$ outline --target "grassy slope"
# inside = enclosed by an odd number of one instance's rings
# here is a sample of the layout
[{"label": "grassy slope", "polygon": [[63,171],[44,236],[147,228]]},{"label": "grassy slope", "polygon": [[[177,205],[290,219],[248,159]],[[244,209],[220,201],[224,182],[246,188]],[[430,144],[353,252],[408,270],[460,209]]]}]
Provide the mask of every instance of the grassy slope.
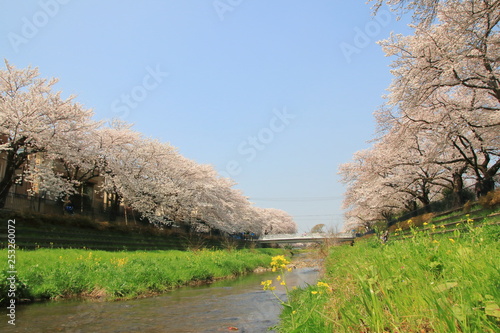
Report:
[{"label": "grassy slope", "polygon": [[[432,228],[427,230],[411,229],[411,238],[390,239],[387,244],[382,244],[374,237],[358,242],[354,247],[344,246],[332,248],[326,263],[326,272],[323,281],[330,286],[318,285],[295,291],[291,294],[292,306],[284,308],[281,325],[277,330],[284,332],[500,332],[500,228],[498,224],[479,228],[470,223],[464,223],[466,229],[444,234],[432,234]],[[486,223],[498,222],[498,216],[485,219]],[[457,221],[467,221],[467,216],[457,216]]]},{"label": "grassy slope", "polygon": [[[116,298],[130,298],[160,292],[196,281],[207,281],[246,273],[260,266],[268,267],[272,256],[284,252],[277,249],[262,249],[229,251],[225,250],[177,251],[118,252],[60,249],[41,249],[35,251],[17,250],[16,254],[17,286],[16,297],[23,299],[55,298],[73,296]],[[9,287],[7,280],[7,267],[0,271],[0,301],[6,302]]]}]

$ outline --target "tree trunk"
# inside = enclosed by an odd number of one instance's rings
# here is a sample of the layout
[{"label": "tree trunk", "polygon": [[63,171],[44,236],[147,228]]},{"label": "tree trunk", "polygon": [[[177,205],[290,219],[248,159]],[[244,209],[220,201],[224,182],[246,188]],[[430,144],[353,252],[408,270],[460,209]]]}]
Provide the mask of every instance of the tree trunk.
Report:
[{"label": "tree trunk", "polygon": [[453,205],[456,207],[465,204],[466,199],[463,186],[463,180],[462,175],[465,170],[461,170],[453,173],[453,193],[452,191]]},{"label": "tree trunk", "polygon": [[112,198],[109,214],[109,218],[110,222],[115,221],[116,221],[117,218],[119,214],[120,200],[119,196],[117,194],[113,194],[113,200]]},{"label": "tree trunk", "polygon": [[9,151],[6,157],[6,166],[5,173],[3,178],[0,182],[0,208],[4,208],[5,206],[10,189],[16,180],[16,176],[15,171],[24,161],[20,162],[15,160],[16,156],[15,152]]},{"label": "tree trunk", "polygon": [[10,176],[9,178],[6,171],[6,174],[4,178],[0,181],[0,209],[5,207],[9,192],[10,189],[13,184],[13,182]]},{"label": "tree trunk", "polygon": [[481,197],[485,195],[489,192],[493,190],[495,186],[494,181],[492,177],[487,177],[489,178],[484,178],[476,182],[475,189],[477,198]]},{"label": "tree trunk", "polygon": [[[6,159],[5,157],[6,164],[5,173],[3,178],[0,182],[0,208],[4,208],[6,203],[10,188],[12,187],[16,180],[16,170],[20,168],[27,160],[28,156],[25,145],[27,138],[23,137],[15,142],[9,142],[9,149],[6,153]],[[20,152],[20,148],[24,148],[24,150]],[[36,153],[33,150],[32,153]]]}]

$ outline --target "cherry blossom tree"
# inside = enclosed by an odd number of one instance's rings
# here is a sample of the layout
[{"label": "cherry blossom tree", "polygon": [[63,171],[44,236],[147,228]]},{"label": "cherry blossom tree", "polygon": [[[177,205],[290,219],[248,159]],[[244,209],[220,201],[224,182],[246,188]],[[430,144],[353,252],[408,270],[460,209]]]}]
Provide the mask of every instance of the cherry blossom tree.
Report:
[{"label": "cherry blossom tree", "polygon": [[[96,124],[91,119],[93,113],[73,101],[74,96],[65,99],[61,98],[61,92],[53,92],[53,86],[58,80],[54,79],[48,80],[40,78],[38,68],[17,69],[5,60],[5,69],[0,70],[0,134],[1,138],[0,151],[5,157],[6,165],[4,176],[0,181],[0,208],[4,206],[10,189],[19,176],[17,172],[29,159],[40,153],[56,153],[62,155],[71,151],[71,146],[78,141],[87,133],[95,128]],[[48,182],[62,190],[61,186],[63,182],[59,181]],[[48,179],[49,175],[45,167],[44,172],[44,179]],[[40,167],[31,171],[41,170]],[[56,188],[53,192],[59,192]]]},{"label": "cherry blossom tree", "polygon": [[282,210],[273,208],[267,208],[263,210],[268,217],[270,219],[268,220],[269,230],[271,234],[292,234],[297,232],[297,226],[292,217],[286,212]]},{"label": "cherry blossom tree", "polygon": [[[111,127],[102,127],[94,137],[99,139],[100,155],[99,168],[105,180],[102,190],[112,194],[118,202],[122,202],[131,207],[151,222],[162,223],[174,222],[194,227],[202,225],[231,234],[246,231],[260,234],[264,228],[264,218],[258,213],[241,191],[234,189],[235,183],[229,179],[220,177],[212,166],[199,164],[180,155],[175,148],[168,144],[144,137],[140,133],[133,131],[129,125],[122,123],[114,123]],[[280,226],[277,230],[286,229],[291,231],[289,216],[275,213],[271,220]]]},{"label": "cherry blossom tree", "polygon": [[43,191],[53,197],[75,193],[83,188],[84,184],[93,178],[103,179],[101,187],[95,190],[105,193],[111,203],[111,211],[116,213],[120,205],[131,208],[152,223],[169,223],[173,221],[195,227],[201,225],[228,233],[249,232],[260,234],[269,226],[276,232],[296,232],[296,225],[291,216],[280,210],[255,208],[230,179],[222,178],[212,166],[199,164],[183,156],[170,144],[149,138],[133,130],[131,125],[114,119],[108,126],[91,120],[93,113],[73,101],[73,96],[63,100],[60,92],[52,92],[57,79],[47,80],[39,78],[38,70],[30,67],[20,70],[6,62],[6,69],[0,71],[0,152],[6,160],[6,172],[0,183],[0,208],[4,206],[10,188],[19,176],[20,168],[24,168],[24,177],[39,191]]},{"label": "cherry blossom tree", "polygon": [[130,206],[152,222],[165,222],[173,213],[170,209],[167,213],[168,206],[171,202],[176,190],[171,179],[172,173],[177,167],[175,163],[179,160],[179,155],[175,148],[171,146],[152,139],[145,138],[139,133],[132,130],[130,125],[118,122],[114,122],[111,127],[105,127],[99,130],[96,136],[100,150],[98,163],[100,172],[104,179],[104,183],[101,190],[107,193],[113,202],[112,209],[117,209],[120,203]]},{"label": "cherry blossom tree", "polygon": [[391,175],[390,171],[383,163],[384,159],[376,157],[377,152],[373,149],[356,152],[352,161],[341,165],[339,168],[339,173],[342,177],[342,181],[346,186],[346,191],[344,197],[343,208],[346,209],[346,225],[352,226],[357,225],[362,225],[368,229],[376,222],[384,219],[384,215],[389,214],[395,210],[400,210],[404,206],[404,202],[408,200],[408,195],[399,191],[388,183],[387,180]]},{"label": "cherry blossom tree", "polygon": [[[415,34],[410,36],[392,35],[389,39],[379,42],[388,56],[397,57],[392,63],[394,79],[390,87],[387,102],[375,115],[378,123],[378,136],[369,150],[355,154],[353,161],[341,166],[340,172],[347,187],[344,206],[347,210],[347,224],[351,226],[358,224],[368,225],[399,210],[415,207],[417,202],[423,207],[442,197],[444,189],[452,191],[458,204],[464,202],[464,179],[475,179],[477,195],[481,195],[494,188],[494,180],[500,168],[499,134],[500,116],[499,52],[500,38],[498,24],[500,17],[500,1],[473,0],[467,1],[385,1],[393,10],[412,11],[416,14]],[[383,4],[384,0],[375,0],[375,10]]]},{"label": "cherry blossom tree", "polygon": [[477,94],[485,94],[490,97],[490,102],[485,96],[480,99],[487,103],[483,106],[483,111],[498,112],[498,104],[500,100],[499,61],[500,45],[499,41],[498,22],[500,18],[499,1],[454,1],[448,6],[443,6],[438,13],[439,23],[428,27],[416,27],[414,36],[393,35],[388,39],[380,42],[387,56],[398,56],[392,65],[395,78],[389,90],[390,103],[397,104],[403,108],[419,107],[430,99],[434,100],[436,96],[454,92],[458,86],[473,91]]},{"label": "cherry blossom tree", "polygon": [[438,5],[444,1],[437,0],[368,0],[368,2],[374,2],[373,9],[375,14],[385,2],[388,7],[393,11],[400,12],[400,14],[404,14],[408,12],[413,12],[413,17],[414,21],[424,25],[429,25],[434,19],[437,13]]},{"label": "cherry blossom tree", "polygon": [[[416,26],[414,35],[409,36],[393,35],[387,40],[379,42],[388,56],[398,56],[392,65],[395,78],[389,89],[388,107],[396,109],[399,116],[417,123],[413,128],[420,128],[419,136],[423,134],[423,130],[440,134],[434,138],[452,147],[459,156],[445,160],[438,158],[435,162],[449,166],[465,161],[477,180],[478,194],[483,194],[493,188],[494,184],[493,180],[500,167],[498,147],[498,127],[500,123],[500,78],[499,74],[500,34],[498,28],[500,17],[500,1],[471,0],[473,1],[443,1],[437,8],[437,23],[429,27]],[[464,170],[463,164],[454,170]],[[456,177],[457,184],[461,181]]]}]

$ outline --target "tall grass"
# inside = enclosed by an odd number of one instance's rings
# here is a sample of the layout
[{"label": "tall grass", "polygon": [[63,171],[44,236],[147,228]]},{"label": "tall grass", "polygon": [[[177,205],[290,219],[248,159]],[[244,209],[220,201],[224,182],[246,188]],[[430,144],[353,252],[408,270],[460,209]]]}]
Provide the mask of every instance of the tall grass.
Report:
[{"label": "tall grass", "polygon": [[443,235],[430,235],[430,231],[419,231],[413,228],[413,237],[405,240],[394,240],[382,245],[375,237],[352,246],[333,247],[325,264],[326,272],[321,284],[290,292],[290,307],[283,308],[281,325],[277,329],[282,332],[500,332],[500,225],[477,227],[470,224],[468,232],[459,232]]},{"label": "tall grass", "polygon": [[[165,291],[186,284],[199,281],[208,281],[246,273],[260,266],[268,267],[272,256],[284,252],[277,249],[263,249],[227,251],[223,250],[179,251],[121,252],[115,252],[61,249],[41,249],[34,251],[16,250],[16,268],[17,272],[16,283],[16,297],[22,299],[54,299],[73,296],[96,297],[109,299],[118,298],[130,298]],[[6,302],[9,287],[7,279],[7,267],[0,271],[0,301]]]}]

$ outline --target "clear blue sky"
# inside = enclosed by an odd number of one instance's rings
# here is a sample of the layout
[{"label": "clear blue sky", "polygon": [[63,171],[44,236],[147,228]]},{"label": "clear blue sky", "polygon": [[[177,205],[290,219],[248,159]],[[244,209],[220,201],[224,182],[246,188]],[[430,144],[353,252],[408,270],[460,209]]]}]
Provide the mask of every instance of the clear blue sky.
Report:
[{"label": "clear blue sky", "polygon": [[200,163],[212,164],[219,172],[230,175],[257,206],[283,209],[293,215],[301,233],[320,223],[339,228],[343,223],[341,205],[344,189],[337,174],[339,164],[349,161],[354,152],[367,147],[374,132],[373,112],[383,101],[381,97],[390,83],[389,62],[375,41],[389,37],[390,31],[409,33],[405,23],[387,12],[375,19],[364,0],[338,1],[323,0],[313,1],[276,0],[268,1],[223,0],[217,1],[171,0],[117,1],[24,0],[20,1],[2,1],[0,15],[0,55],[17,67],[38,66],[43,77],[58,77],[60,81],[57,86],[65,95],[76,94],[79,102],[94,110],[97,120],[118,117],[135,124],[136,130],[176,146],[183,155]]}]

